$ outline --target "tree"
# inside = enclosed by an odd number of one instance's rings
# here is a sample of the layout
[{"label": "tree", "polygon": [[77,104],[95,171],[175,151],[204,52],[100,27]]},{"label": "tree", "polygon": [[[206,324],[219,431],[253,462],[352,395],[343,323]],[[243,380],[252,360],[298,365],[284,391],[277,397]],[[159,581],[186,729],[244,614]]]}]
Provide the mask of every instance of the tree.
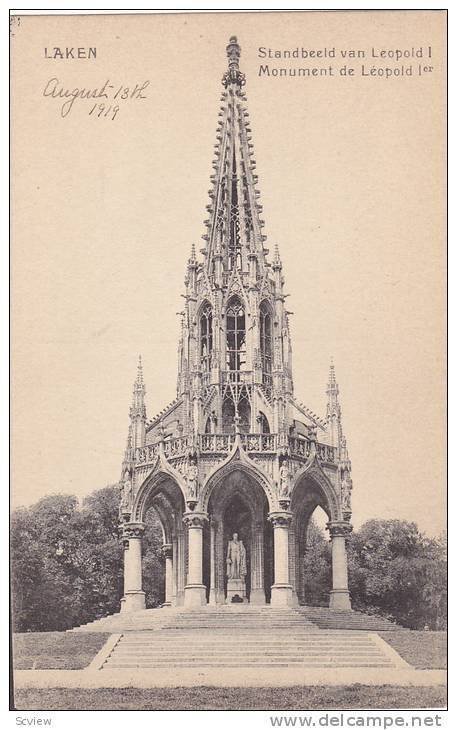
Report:
[{"label": "tree", "polygon": [[445,550],[439,541],[428,538],[421,533],[415,523],[399,520],[369,520],[348,540],[348,555],[350,590],[354,608],[371,613],[378,613],[391,618],[403,625],[412,628],[437,628],[445,625],[446,583],[446,571]]},{"label": "tree", "polygon": [[[119,487],[111,485],[90,494],[79,508],[77,497],[69,495],[53,495],[45,497],[29,508],[23,508],[13,512],[11,521],[12,597],[13,628],[17,631],[35,631],[64,630],[118,611],[123,591],[123,549],[118,533]],[[157,514],[151,509],[147,514],[143,550],[144,587],[147,607],[160,605],[164,599],[163,561],[161,556],[162,532]]]},{"label": "tree", "polygon": [[307,605],[320,606],[328,605],[328,597],[331,586],[331,555],[329,543],[325,536],[323,531],[319,528],[311,518],[308,525],[306,537],[306,545],[303,558],[304,564],[305,601]]}]

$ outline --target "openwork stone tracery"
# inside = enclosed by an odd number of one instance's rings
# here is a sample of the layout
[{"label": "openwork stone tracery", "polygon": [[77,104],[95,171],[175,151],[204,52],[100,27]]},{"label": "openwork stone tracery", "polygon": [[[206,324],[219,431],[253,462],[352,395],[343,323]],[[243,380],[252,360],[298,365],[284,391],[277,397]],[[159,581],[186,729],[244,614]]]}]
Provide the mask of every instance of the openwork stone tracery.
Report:
[{"label": "openwork stone tracery", "polygon": [[224,75],[205,233],[199,259],[193,245],[185,274],[185,289],[178,354],[178,381],[176,398],[152,420],[147,420],[141,359],[134,387],[128,436],[121,474],[120,528],[125,550],[124,612],[145,607],[141,581],[141,544],[145,514],[152,505],[159,516],[164,535],[165,605],[221,604],[227,601],[227,547],[235,532],[243,545],[245,599],[258,604],[291,605],[307,600],[303,574],[307,524],[315,508],[321,505],[328,517],[333,559],[333,587],[329,604],[335,608],[350,608],[345,543],[350,531],[352,481],[350,461],[342,428],[339,394],[332,363],[327,388],[327,413],[322,419],[296,399],[293,393],[291,340],[281,260],[277,246],[270,262],[265,243],[251,133],[244,89],[245,79],[239,68],[240,48],[234,36],[227,46],[228,68]]}]

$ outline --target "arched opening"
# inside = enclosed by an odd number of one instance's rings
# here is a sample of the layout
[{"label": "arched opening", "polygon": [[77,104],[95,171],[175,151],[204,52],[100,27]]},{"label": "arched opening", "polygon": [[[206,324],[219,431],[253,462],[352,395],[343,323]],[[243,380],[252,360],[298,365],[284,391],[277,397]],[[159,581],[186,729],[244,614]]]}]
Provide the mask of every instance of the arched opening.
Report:
[{"label": "arched opening", "polygon": [[202,306],[200,316],[200,358],[202,370],[205,372],[209,372],[211,368],[211,360],[213,345],[212,312],[212,308],[209,302],[205,301]]},{"label": "arched opening", "polygon": [[264,385],[271,386],[272,380],[272,317],[271,308],[267,301],[263,301],[260,306],[260,344],[262,368],[262,381]]},{"label": "arched opening", "polygon": [[162,546],[164,543],[164,531],[158,514],[155,508],[151,505],[146,512],[144,519],[145,529],[142,542],[142,565],[143,589],[145,592],[146,608],[155,608],[161,605],[165,602],[165,576],[164,563],[162,555]]},{"label": "arched opening", "polygon": [[328,534],[325,529],[326,525],[331,518],[332,507],[321,485],[313,478],[305,475],[295,487],[292,495],[290,507],[293,514],[293,518],[290,547],[293,552],[295,565],[292,577],[299,603],[309,605],[328,605],[331,582],[331,554]]},{"label": "arched opening", "polygon": [[303,527],[302,539],[303,543],[300,569],[302,586],[300,591],[303,604],[315,606],[328,606],[329,594],[331,587],[331,550],[328,534],[325,529],[328,518],[323,509],[318,505],[309,518],[307,525]]},{"label": "arched opening", "polygon": [[228,303],[226,313],[226,365],[232,379],[236,381],[239,380],[239,372],[246,370],[246,332],[245,311],[243,306],[239,297],[232,297]]},{"label": "arched opening", "polygon": [[268,512],[268,500],[262,487],[241,467],[233,469],[214,486],[208,499],[208,511],[210,518],[210,529],[208,558],[209,564],[203,572],[209,576],[210,594],[210,603],[225,603],[228,599],[227,551],[229,542],[235,533],[242,542],[246,552],[246,571],[245,582],[246,598],[252,603],[264,604],[271,592],[272,570],[270,559],[272,540],[266,544],[265,536],[271,532],[267,518]]},{"label": "arched opening", "polygon": [[142,539],[142,582],[146,600],[146,608],[152,608],[163,604],[172,605],[182,605],[184,601],[184,593],[186,577],[185,572],[188,548],[187,534],[183,522],[185,507],[183,494],[175,480],[165,473],[160,473],[141,487],[132,521],[143,522],[145,527]]}]

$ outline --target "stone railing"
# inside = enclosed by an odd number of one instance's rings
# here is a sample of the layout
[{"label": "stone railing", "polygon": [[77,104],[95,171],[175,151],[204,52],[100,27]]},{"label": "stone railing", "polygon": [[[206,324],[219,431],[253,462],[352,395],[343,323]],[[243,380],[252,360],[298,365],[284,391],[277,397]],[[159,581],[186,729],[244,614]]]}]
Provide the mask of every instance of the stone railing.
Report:
[{"label": "stone railing", "polygon": [[316,443],[317,453],[319,460],[323,462],[332,463],[337,463],[337,451],[335,447],[320,443]]},{"label": "stone railing", "polygon": [[289,446],[291,455],[297,456],[301,457],[305,459],[308,458],[311,452],[311,441],[295,437],[289,437]]},{"label": "stone railing", "polygon": [[[197,439],[197,444],[201,454],[229,454],[233,447],[235,442],[235,434],[200,434]],[[249,433],[240,435],[240,441],[245,451],[253,453],[275,453],[278,448],[278,434],[269,434]],[[186,455],[192,446],[192,438],[185,436],[163,440],[163,450],[166,458],[172,460]],[[289,437],[288,442],[291,456],[307,459],[311,453],[311,441],[295,437]],[[160,443],[134,449],[134,461],[139,465],[155,461],[159,453]],[[316,443],[317,454],[320,461],[327,463],[336,463],[337,459],[336,448],[320,443]]]}]

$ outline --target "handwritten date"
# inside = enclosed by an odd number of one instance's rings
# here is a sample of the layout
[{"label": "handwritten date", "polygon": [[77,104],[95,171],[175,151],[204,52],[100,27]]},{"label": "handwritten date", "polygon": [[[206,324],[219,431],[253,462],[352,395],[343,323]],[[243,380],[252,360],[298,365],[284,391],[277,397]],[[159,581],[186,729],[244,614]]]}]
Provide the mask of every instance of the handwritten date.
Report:
[{"label": "handwritten date", "polygon": [[92,100],[93,102],[88,113],[94,116],[114,120],[123,103],[147,99],[146,90],[150,83],[149,79],[130,87],[123,84],[116,85],[108,79],[102,86],[95,88],[78,87],[71,89],[62,84],[57,77],[53,77],[46,84],[43,91],[43,96],[61,101],[60,114],[62,118],[67,117],[73,109],[77,100]]}]

